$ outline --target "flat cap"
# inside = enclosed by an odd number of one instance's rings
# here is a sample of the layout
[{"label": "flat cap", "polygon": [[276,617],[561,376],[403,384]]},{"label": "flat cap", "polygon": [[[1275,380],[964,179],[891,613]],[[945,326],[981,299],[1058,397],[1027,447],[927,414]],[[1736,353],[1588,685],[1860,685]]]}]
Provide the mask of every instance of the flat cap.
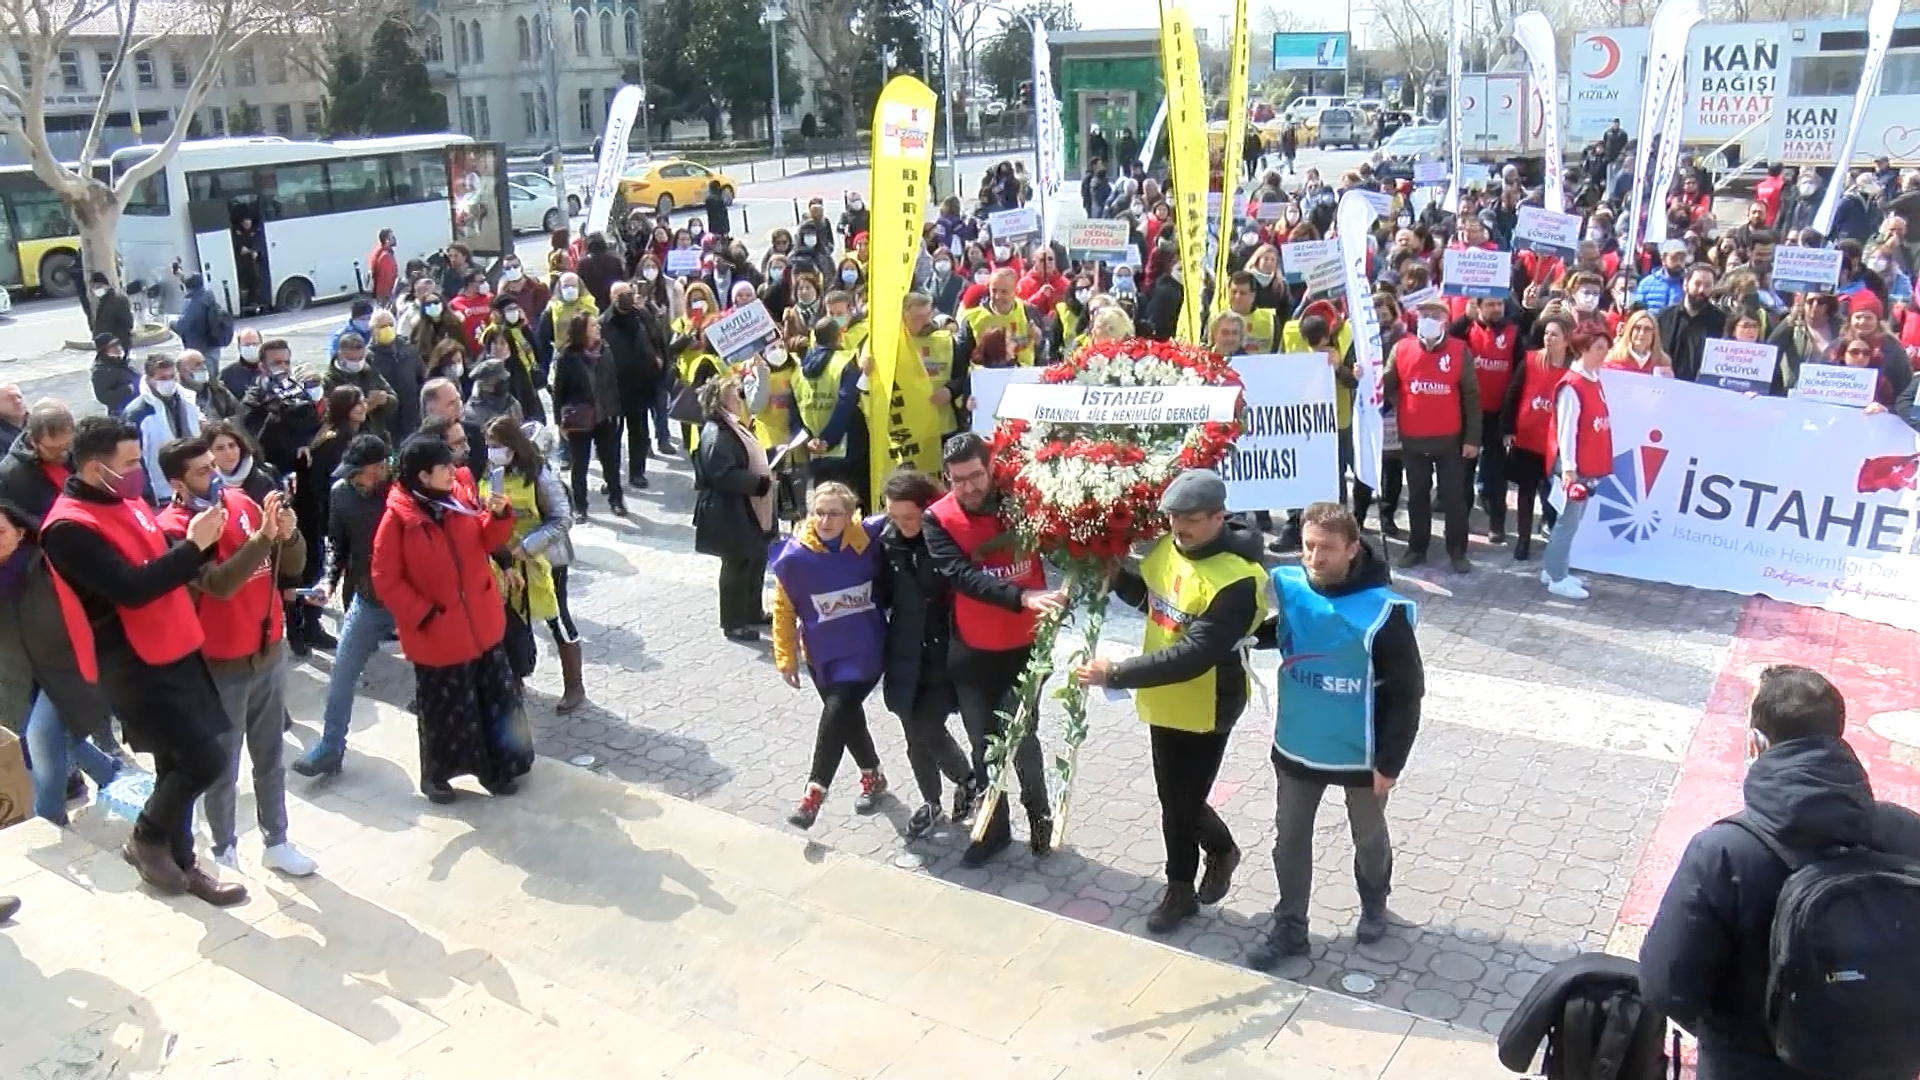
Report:
[{"label": "flat cap", "polygon": [[1224,511],[1227,495],[1226,485],[1218,474],[1210,470],[1191,469],[1181,473],[1170,482],[1164,492],[1160,504],[1161,511],[1170,514],[1179,514]]}]

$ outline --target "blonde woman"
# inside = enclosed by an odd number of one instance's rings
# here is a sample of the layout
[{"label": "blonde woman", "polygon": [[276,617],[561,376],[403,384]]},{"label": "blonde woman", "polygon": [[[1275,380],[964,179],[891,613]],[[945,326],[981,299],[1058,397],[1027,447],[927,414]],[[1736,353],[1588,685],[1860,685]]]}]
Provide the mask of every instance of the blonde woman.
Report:
[{"label": "blonde woman", "polygon": [[815,822],[842,756],[850,754],[861,772],[861,792],[854,809],[863,815],[877,810],[888,789],[862,706],[883,674],[887,626],[881,602],[883,565],[877,540],[885,518],[860,521],[856,494],[844,484],[827,481],[812,491],[810,516],[795,536],[775,543],[769,563],[776,581],[773,617],[774,663],[790,687],[801,686],[801,660],[823,704],[807,786],[788,822],[805,830]]},{"label": "blonde woman", "polygon": [[1644,309],[1631,313],[1622,323],[1618,337],[1613,343],[1602,366],[1607,369],[1653,374],[1670,378],[1674,376],[1672,365],[1660,342],[1655,316]]}]

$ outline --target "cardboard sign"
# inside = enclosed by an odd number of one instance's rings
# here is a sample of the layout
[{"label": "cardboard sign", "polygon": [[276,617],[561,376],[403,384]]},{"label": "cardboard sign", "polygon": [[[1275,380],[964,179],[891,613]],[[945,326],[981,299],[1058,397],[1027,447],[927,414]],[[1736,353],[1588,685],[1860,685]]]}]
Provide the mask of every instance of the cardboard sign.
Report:
[{"label": "cardboard sign", "polygon": [[1776,289],[1788,292],[1814,292],[1831,293],[1837,287],[1842,258],[1841,252],[1836,249],[1778,245],[1774,249],[1773,285]]},{"label": "cardboard sign", "polygon": [[1009,385],[1038,383],[1045,369],[1036,367],[982,368],[970,369],[969,378],[972,399],[971,431],[989,438],[996,428],[995,414]]},{"label": "cardboard sign", "polygon": [[697,248],[671,250],[666,253],[665,270],[670,276],[696,276],[700,271],[701,253]]},{"label": "cardboard sign", "polygon": [[1778,347],[1762,342],[1743,342],[1727,339],[1710,339],[1704,343],[1697,382],[1742,392],[1767,393],[1777,364]]},{"label": "cardboard sign", "polygon": [[1577,252],[1582,230],[1582,219],[1580,215],[1551,211],[1544,208],[1524,205],[1518,208],[1518,220],[1514,235],[1514,248],[1559,256],[1566,259],[1572,258]]},{"label": "cardboard sign", "polygon": [[1250,355],[1236,358],[1231,366],[1240,374],[1247,399],[1243,419],[1245,429],[1218,470],[1228,486],[1227,509],[1237,511],[1298,507],[1339,498],[1339,440],[1333,371],[1323,353]]},{"label": "cardboard sign", "polygon": [[1387,193],[1369,189],[1359,189],[1361,195],[1373,209],[1377,216],[1384,218],[1391,216],[1393,207],[1393,197]]},{"label": "cardboard sign", "polygon": [[1401,310],[1412,310],[1420,304],[1429,300],[1438,298],[1441,294],[1438,286],[1431,285],[1406,294],[1400,298]]},{"label": "cardboard sign", "polygon": [[1447,296],[1507,298],[1511,291],[1511,253],[1497,250],[1447,248],[1443,257],[1442,292]]},{"label": "cardboard sign", "polygon": [[1261,222],[1272,222],[1281,220],[1284,216],[1286,208],[1289,204],[1283,200],[1275,199],[1273,200],[1264,200],[1256,204],[1254,208],[1254,219]]},{"label": "cardboard sign", "polygon": [[1130,387],[1065,384],[1022,384],[1008,386],[993,414],[997,419],[1062,424],[1195,424],[1233,421],[1242,390],[1233,386],[1148,386]]},{"label": "cardboard sign", "polygon": [[762,301],[757,300],[731,311],[706,326],[704,333],[716,353],[730,363],[752,354],[763,344],[778,337],[778,330]]},{"label": "cardboard sign", "polygon": [[[1317,270],[1321,274],[1331,273],[1336,275],[1342,272],[1341,256],[1337,240],[1330,239],[1317,241],[1298,241],[1285,244],[1280,248],[1284,275],[1289,283],[1300,284],[1309,282]],[[1330,271],[1326,270],[1327,265],[1334,268]]]},{"label": "cardboard sign", "polygon": [[1827,364],[1807,364],[1800,367],[1797,384],[1788,396],[1801,400],[1854,408],[1863,408],[1874,401],[1880,374],[1878,366],[1858,368]]},{"label": "cardboard sign", "polygon": [[1029,206],[1018,209],[994,212],[989,215],[989,230],[992,240],[1008,242],[1038,236],[1041,230],[1037,212]]},{"label": "cardboard sign", "polygon": [[1065,226],[1064,240],[1071,259],[1081,260],[1117,261],[1128,250],[1130,234],[1128,223],[1124,221],[1098,219],[1070,223]]},{"label": "cardboard sign", "polygon": [[1418,186],[1435,186],[1444,185],[1448,179],[1448,163],[1444,161],[1425,161],[1413,163],[1413,182]]}]

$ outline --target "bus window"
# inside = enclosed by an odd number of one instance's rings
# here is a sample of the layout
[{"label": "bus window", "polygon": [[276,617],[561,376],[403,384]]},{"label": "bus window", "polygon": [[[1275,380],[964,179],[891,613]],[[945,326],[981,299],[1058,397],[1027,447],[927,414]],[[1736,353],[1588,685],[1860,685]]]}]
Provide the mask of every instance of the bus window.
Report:
[{"label": "bus window", "polygon": [[154,217],[165,217],[169,215],[170,209],[166,180],[167,172],[164,168],[141,182],[132,192],[123,211],[127,215]]},{"label": "bus window", "polygon": [[335,211],[361,210],[393,205],[394,199],[388,172],[390,157],[372,157],[329,162],[326,167],[329,191]]},{"label": "bus window", "polygon": [[325,162],[317,162],[309,164],[276,166],[271,172],[271,196],[264,201],[267,220],[272,221],[306,217],[328,213],[332,209],[327,186]]},{"label": "bus window", "polygon": [[449,192],[449,179],[444,149],[433,149],[403,153],[395,173],[395,202],[404,204],[447,200]]},{"label": "bus window", "polygon": [[42,187],[36,190],[16,192],[10,198],[14,220],[17,224],[16,241],[30,241],[63,238],[76,235],[78,231],[58,196],[49,189]]},{"label": "bus window", "polygon": [[253,169],[237,169],[188,173],[189,215],[192,228],[195,233],[227,230],[231,225],[231,207],[237,201],[248,204],[257,203],[259,192],[258,176]]}]

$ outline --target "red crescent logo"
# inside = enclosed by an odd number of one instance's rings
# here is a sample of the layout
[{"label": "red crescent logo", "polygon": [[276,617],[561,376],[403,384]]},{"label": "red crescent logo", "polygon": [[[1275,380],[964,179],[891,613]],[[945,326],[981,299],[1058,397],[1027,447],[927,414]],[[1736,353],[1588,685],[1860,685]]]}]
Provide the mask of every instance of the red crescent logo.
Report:
[{"label": "red crescent logo", "polygon": [[1477,105],[1476,99],[1470,96],[1465,96],[1463,99],[1462,111],[1472,111]]},{"label": "red crescent logo", "polygon": [[1510,110],[1514,107],[1514,99],[1512,93],[1505,93],[1502,98],[1502,108]]},{"label": "red crescent logo", "polygon": [[1618,46],[1610,37],[1603,35],[1596,35],[1588,39],[1588,45],[1597,50],[1603,58],[1598,68],[1587,73],[1588,78],[1605,79],[1609,77],[1617,70],[1620,60],[1620,51]]}]

